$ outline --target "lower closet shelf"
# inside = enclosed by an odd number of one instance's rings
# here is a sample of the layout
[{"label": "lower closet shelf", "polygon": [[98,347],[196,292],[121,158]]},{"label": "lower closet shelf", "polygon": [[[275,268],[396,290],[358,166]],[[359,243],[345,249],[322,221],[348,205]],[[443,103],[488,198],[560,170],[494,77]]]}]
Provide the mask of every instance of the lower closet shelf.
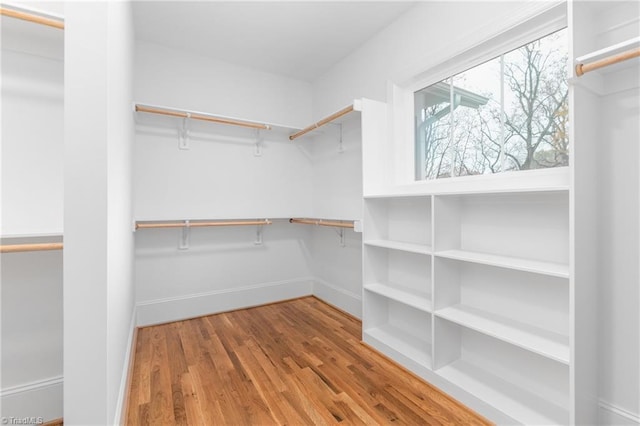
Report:
[{"label": "lower closet shelf", "polygon": [[385,324],[380,326],[368,329],[364,331],[364,341],[391,358],[397,360],[397,356],[394,356],[392,352],[409,358],[423,367],[431,368],[431,343],[426,340],[423,340],[391,324]]},{"label": "lower closet shelf", "polygon": [[469,393],[474,395],[523,424],[539,425],[556,424],[569,424],[569,402],[567,397],[550,397],[544,398],[531,392],[527,386],[518,386],[507,381],[510,378],[502,378],[488,372],[483,368],[465,360],[459,360],[436,371],[441,376]]},{"label": "lower closet shelf", "polygon": [[514,345],[559,362],[568,365],[570,360],[569,341],[568,337],[518,322],[468,306],[456,305],[435,311],[435,315],[439,317]]},{"label": "lower closet shelf", "polygon": [[431,312],[431,298],[425,293],[420,293],[407,288],[400,288],[388,285],[377,283],[373,284],[364,285],[365,290],[369,291],[394,300],[425,312]]}]

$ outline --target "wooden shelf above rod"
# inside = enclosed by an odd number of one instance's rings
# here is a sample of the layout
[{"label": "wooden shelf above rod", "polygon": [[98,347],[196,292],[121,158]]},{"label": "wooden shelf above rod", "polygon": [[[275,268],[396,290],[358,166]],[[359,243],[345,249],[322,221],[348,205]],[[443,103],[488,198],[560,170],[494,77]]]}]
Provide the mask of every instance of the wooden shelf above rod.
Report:
[{"label": "wooden shelf above rod", "polygon": [[271,130],[272,126],[265,124],[240,120],[212,115],[203,113],[156,106],[140,104],[135,104],[135,111],[140,112],[163,115],[212,122],[222,124],[265,130]]},{"label": "wooden shelf above rod", "polygon": [[148,223],[136,223],[136,229],[157,228],[182,228],[187,227],[191,228],[198,227],[233,226],[254,226],[269,225],[273,222],[265,218],[265,220],[243,221],[218,221],[196,222],[185,221],[183,222]]},{"label": "wooden shelf above rod", "polygon": [[353,104],[352,104],[329,116],[289,136],[289,139],[292,141],[318,128],[327,124],[356,110]]},{"label": "wooden shelf above rod", "polygon": [[8,8],[4,6],[0,6],[0,15],[8,16],[9,17],[48,26],[59,29],[64,29],[64,21],[54,18],[44,16],[40,14],[36,14],[12,8]]},{"label": "wooden shelf above rod", "polygon": [[353,221],[335,221],[319,219],[303,218],[292,218],[288,220],[291,223],[305,224],[312,225],[334,227],[345,228],[349,228],[353,229],[354,225]]},{"label": "wooden shelf above rod", "polygon": [[57,243],[30,243],[20,244],[0,245],[0,253],[12,253],[21,252],[38,251],[63,250],[63,243],[59,242]]}]

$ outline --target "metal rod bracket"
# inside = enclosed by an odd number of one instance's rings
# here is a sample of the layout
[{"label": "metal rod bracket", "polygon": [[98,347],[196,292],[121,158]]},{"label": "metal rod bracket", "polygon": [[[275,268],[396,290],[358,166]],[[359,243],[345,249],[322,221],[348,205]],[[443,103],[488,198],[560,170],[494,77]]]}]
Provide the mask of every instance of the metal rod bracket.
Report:
[{"label": "metal rod bracket", "polygon": [[256,157],[262,156],[262,145],[263,139],[261,134],[260,129],[256,129],[256,138],[254,156],[258,156]]},{"label": "metal rod bracket", "polygon": [[186,117],[183,118],[182,122],[182,126],[179,132],[179,143],[178,148],[182,150],[190,150],[189,142],[189,138],[188,119],[191,118],[191,114],[187,112]]},{"label": "metal rod bracket", "polygon": [[257,227],[256,225],[256,238],[254,242],[255,245],[262,245],[263,243],[263,229],[262,225],[258,225]]},{"label": "metal rod bracket", "polygon": [[189,249],[190,237],[190,224],[188,220],[185,221],[185,226],[181,228],[181,234],[178,249],[181,250],[185,250]]}]

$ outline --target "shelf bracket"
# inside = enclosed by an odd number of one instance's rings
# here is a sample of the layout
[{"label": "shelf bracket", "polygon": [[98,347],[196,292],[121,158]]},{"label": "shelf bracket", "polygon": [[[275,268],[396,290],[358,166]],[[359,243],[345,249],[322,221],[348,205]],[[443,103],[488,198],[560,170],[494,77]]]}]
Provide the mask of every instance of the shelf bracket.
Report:
[{"label": "shelf bracket", "polygon": [[342,123],[338,123],[337,125],[339,129],[339,140],[338,153],[342,154],[343,152],[344,154],[343,137],[343,127]]},{"label": "shelf bracket", "polygon": [[186,117],[183,118],[182,123],[181,129],[179,129],[179,141],[178,148],[181,150],[190,150],[189,141],[189,136],[188,121],[191,117],[191,113],[186,113]]},{"label": "shelf bracket", "polygon": [[263,243],[263,227],[262,225],[258,225],[257,227],[256,225],[256,238],[254,242],[255,245],[262,245]]},{"label": "shelf bracket", "polygon": [[254,156],[262,156],[262,144],[263,140],[262,135],[260,131],[260,129],[256,129],[256,138]]},{"label": "shelf bracket", "polygon": [[345,239],[345,235],[344,228],[340,228],[335,230],[339,237],[339,242],[341,247],[345,247],[346,246]]},{"label": "shelf bracket", "polygon": [[185,225],[181,230],[181,234],[178,249],[181,250],[185,250],[189,249],[190,237],[190,225],[188,220],[185,221]]}]

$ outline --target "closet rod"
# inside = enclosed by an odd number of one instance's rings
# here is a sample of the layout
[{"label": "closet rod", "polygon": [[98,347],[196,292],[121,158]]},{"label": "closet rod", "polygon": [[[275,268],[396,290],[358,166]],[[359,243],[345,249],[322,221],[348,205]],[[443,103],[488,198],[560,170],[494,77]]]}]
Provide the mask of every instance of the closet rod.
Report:
[{"label": "closet rod", "polygon": [[63,243],[36,243],[22,244],[4,245],[0,245],[0,253],[13,253],[17,252],[38,251],[59,250],[63,249]]},{"label": "closet rod", "polygon": [[27,21],[60,29],[64,29],[64,22],[59,20],[48,18],[38,15],[30,13],[7,8],[0,6],[0,15],[4,15],[10,17]]},{"label": "closet rod", "polygon": [[289,136],[289,140],[293,140],[332,121],[345,115],[355,110],[352,104],[347,107],[319,121],[301,130],[300,131]]},{"label": "closet rod", "polygon": [[291,223],[306,224],[313,225],[334,227],[349,228],[354,228],[353,222],[349,223],[336,221],[328,221],[321,219],[294,218],[289,219],[290,224]]},{"label": "closet rod", "polygon": [[218,117],[195,112],[181,111],[136,104],[135,109],[136,111],[184,118],[188,118],[230,125],[266,130],[270,130],[271,126],[264,124]]},{"label": "closet rod", "polygon": [[160,223],[136,223],[136,229],[151,228],[162,228],[201,227],[230,226],[246,226],[250,225],[254,226],[258,225],[269,225],[273,222],[269,220],[263,220],[261,221],[226,221],[204,222],[200,222]]},{"label": "closet rod", "polygon": [[589,63],[585,64],[581,63],[576,65],[575,70],[577,76],[581,76],[588,72],[611,65],[640,56],[640,48],[636,48],[619,54],[614,55]]}]

